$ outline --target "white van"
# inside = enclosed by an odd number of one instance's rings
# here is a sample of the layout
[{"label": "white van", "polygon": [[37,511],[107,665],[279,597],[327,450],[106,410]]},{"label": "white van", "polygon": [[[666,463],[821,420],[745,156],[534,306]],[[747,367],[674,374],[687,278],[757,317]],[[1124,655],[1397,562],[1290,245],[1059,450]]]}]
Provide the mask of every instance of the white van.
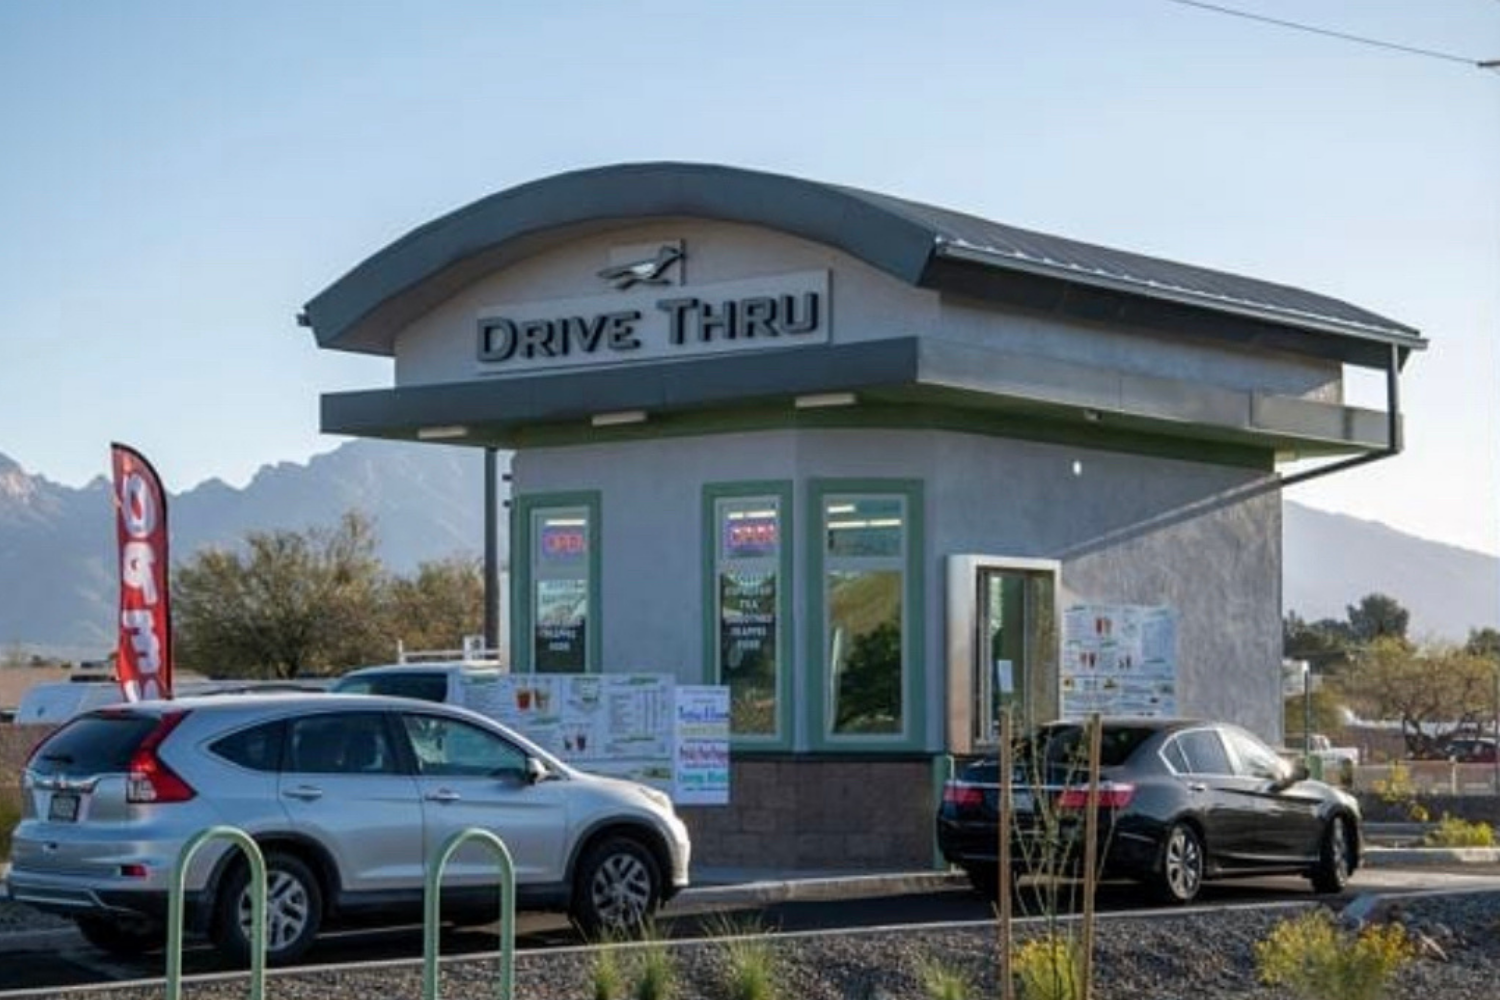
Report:
[{"label": "white van", "polygon": [[120,685],[112,678],[99,678],[35,684],[23,694],[13,720],[16,725],[58,725],[77,714],[92,709],[118,703],[124,700]]},{"label": "white van", "polygon": [[332,685],[331,692],[338,693],[389,695],[459,705],[463,705],[469,700],[466,696],[469,686],[497,680],[508,672],[495,662],[475,661],[435,661],[431,662],[407,662],[359,668],[343,675]]}]

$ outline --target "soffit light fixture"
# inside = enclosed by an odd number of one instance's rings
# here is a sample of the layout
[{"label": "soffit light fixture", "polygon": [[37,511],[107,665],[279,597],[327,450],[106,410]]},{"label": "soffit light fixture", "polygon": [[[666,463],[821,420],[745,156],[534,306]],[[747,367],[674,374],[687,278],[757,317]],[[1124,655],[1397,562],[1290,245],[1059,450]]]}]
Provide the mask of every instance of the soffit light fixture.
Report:
[{"label": "soffit light fixture", "polygon": [[591,422],[594,427],[616,426],[643,423],[647,421],[647,413],[641,409],[598,414],[591,416]]},{"label": "soffit light fixture", "polygon": [[458,425],[443,425],[418,428],[416,435],[418,440],[445,440],[467,437],[470,431],[466,426]]},{"label": "soffit light fixture", "polygon": [[857,398],[853,392],[835,392],[797,396],[794,402],[795,407],[799,409],[808,409],[850,406],[856,404]]}]

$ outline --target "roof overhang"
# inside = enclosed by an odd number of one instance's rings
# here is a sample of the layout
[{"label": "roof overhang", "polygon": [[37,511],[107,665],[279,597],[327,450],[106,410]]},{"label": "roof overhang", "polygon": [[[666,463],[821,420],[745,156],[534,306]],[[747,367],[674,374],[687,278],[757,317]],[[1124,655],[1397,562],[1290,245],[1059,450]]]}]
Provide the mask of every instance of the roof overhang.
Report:
[{"label": "roof overhang", "polygon": [[1280,458],[1349,455],[1380,451],[1390,444],[1386,413],[1105,369],[945,341],[909,337],[853,344],[816,346],[586,371],[327,394],[322,397],[322,430],[327,433],[418,440],[440,437],[457,444],[519,448],[541,428],[558,437],[584,441],[600,437],[594,417],[637,413],[655,432],[673,420],[711,412],[733,424],[736,412],[791,425],[802,419],[796,407],[798,398],[853,394],[850,420],[877,421],[884,406],[951,412],[978,430],[1011,419],[1018,426],[1076,428],[1095,438],[1103,432],[1241,448]]}]

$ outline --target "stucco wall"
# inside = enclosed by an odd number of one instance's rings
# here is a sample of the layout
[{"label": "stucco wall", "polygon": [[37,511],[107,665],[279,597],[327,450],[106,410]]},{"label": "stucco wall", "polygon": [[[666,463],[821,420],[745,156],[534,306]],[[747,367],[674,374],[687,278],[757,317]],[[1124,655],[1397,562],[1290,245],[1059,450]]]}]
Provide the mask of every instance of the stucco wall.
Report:
[{"label": "stucco wall", "polygon": [[[1168,605],[1179,610],[1179,710],[1235,720],[1275,741],[1280,735],[1280,507],[1276,490],[1256,492],[1262,472],[951,432],[871,429],[781,431],[532,450],[516,454],[512,470],[515,495],[599,489],[602,527],[602,649],[604,669],[673,671],[682,682],[704,682],[701,506],[703,485],[749,480],[793,481],[794,615],[791,649],[796,691],[815,681],[805,660],[807,486],[812,478],[903,478],[925,482],[925,707],[926,749],[943,750],[945,556],[955,553],[1058,559],[1062,565],[1061,608],[1076,602]],[[797,742],[806,745],[805,720],[798,717]]]}]

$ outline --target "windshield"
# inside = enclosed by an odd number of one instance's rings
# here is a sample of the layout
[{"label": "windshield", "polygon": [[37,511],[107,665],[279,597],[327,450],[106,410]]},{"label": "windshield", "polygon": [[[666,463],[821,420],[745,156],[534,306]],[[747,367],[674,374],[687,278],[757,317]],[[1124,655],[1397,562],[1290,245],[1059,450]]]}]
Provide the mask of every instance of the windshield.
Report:
[{"label": "windshield", "polygon": [[396,696],[441,703],[447,699],[448,683],[447,674],[439,672],[404,672],[400,673],[380,673],[348,676],[339,680],[332,688],[335,693],[344,693]]}]

